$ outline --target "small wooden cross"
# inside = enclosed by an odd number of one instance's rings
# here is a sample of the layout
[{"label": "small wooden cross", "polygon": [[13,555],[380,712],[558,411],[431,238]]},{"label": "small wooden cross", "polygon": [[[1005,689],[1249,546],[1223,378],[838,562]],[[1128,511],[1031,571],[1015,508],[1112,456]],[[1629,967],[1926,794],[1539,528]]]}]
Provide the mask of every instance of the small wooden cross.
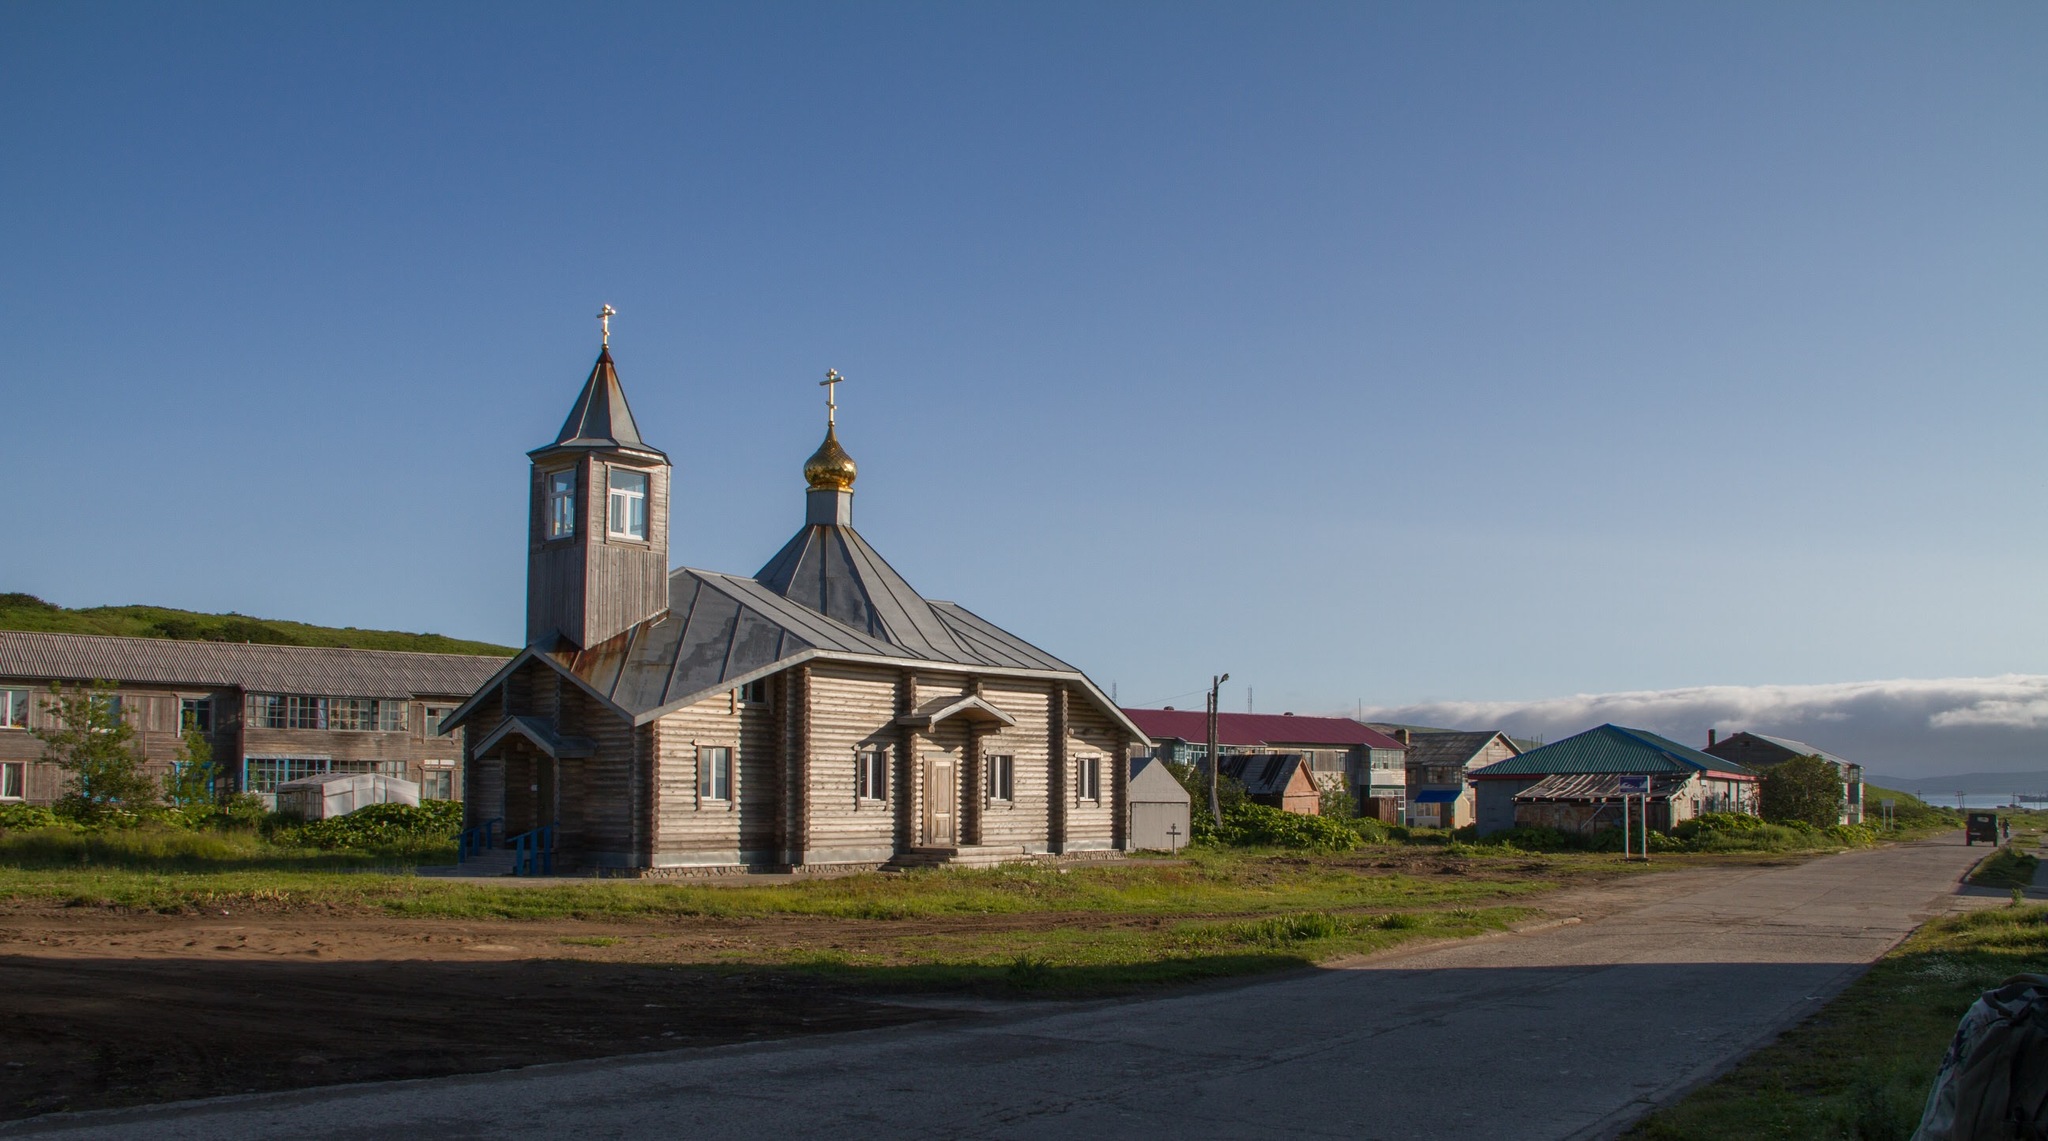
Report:
[{"label": "small wooden cross", "polygon": [[607,303],[602,305],[600,313],[597,315],[601,325],[601,345],[608,348],[609,330],[609,317],[616,315],[616,310]]},{"label": "small wooden cross", "polygon": [[821,386],[828,388],[828,427],[836,426],[836,385],[845,379],[833,369],[828,369],[825,380],[819,382]]}]

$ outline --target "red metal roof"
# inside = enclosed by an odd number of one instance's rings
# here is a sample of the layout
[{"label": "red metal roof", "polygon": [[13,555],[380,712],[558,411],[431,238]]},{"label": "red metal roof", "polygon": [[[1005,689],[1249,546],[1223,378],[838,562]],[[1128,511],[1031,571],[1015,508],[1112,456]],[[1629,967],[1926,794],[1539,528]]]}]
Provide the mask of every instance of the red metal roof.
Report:
[{"label": "red metal roof", "polygon": [[[1300,745],[1315,746],[1363,746],[1386,749],[1404,749],[1399,741],[1350,718],[1313,717],[1287,715],[1218,713],[1218,744],[1236,746]],[[1192,742],[1207,742],[1206,713],[1198,710],[1127,709],[1123,712],[1148,736],[1156,740],[1175,738]]]}]

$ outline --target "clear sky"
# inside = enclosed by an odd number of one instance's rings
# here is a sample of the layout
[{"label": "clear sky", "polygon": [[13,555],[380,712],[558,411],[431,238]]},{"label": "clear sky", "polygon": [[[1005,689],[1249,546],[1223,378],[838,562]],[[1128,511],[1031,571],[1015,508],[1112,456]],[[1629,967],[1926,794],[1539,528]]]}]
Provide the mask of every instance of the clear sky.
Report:
[{"label": "clear sky", "polygon": [[676,459],[675,562],[751,573],[802,521],[800,465],[822,431],[821,373],[842,370],[842,439],[861,465],[856,524],[903,573],[1084,667],[1129,704],[1181,703],[1226,669],[1269,711],[1532,699],[1576,692],[2047,673],[2048,8],[2038,4],[743,4],[737,5],[37,4],[0,3],[0,417],[12,522],[0,543],[0,585],[72,605],[138,602],[520,641],[526,450],[552,438],[595,354],[598,303],[615,304],[614,350],[643,432]]}]

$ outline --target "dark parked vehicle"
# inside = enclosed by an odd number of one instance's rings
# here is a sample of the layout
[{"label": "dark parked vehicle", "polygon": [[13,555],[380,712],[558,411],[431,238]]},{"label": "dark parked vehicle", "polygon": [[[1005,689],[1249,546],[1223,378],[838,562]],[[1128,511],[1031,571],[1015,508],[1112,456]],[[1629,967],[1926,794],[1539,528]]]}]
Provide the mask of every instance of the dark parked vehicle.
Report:
[{"label": "dark parked vehicle", "polygon": [[1966,845],[1971,845],[1980,840],[1995,844],[1999,842],[1999,820],[1996,812],[1969,812],[1966,816]]}]

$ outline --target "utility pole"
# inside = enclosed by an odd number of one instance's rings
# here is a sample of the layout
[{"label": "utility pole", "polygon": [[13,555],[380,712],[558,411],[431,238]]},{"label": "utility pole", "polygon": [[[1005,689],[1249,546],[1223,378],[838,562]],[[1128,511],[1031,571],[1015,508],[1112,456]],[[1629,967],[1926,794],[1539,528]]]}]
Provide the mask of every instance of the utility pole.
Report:
[{"label": "utility pole", "polygon": [[1220,769],[1218,753],[1218,707],[1221,685],[1229,680],[1230,675],[1226,673],[1212,678],[1212,685],[1207,697],[1207,747],[1209,767],[1209,796],[1212,819],[1219,830],[1222,824],[1219,793]]}]

